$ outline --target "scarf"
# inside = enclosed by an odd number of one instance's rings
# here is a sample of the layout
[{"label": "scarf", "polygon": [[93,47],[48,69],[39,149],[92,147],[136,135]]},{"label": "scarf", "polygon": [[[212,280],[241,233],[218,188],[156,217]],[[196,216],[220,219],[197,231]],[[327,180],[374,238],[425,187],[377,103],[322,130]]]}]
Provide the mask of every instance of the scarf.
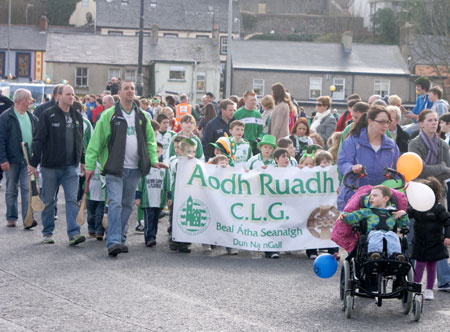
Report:
[{"label": "scarf", "polygon": [[427,155],[424,161],[426,165],[432,165],[436,164],[438,155],[438,138],[436,133],[434,133],[432,140],[425,134],[423,130],[421,130],[419,134],[422,139],[424,142],[428,150]]},{"label": "scarf", "polygon": [[330,109],[322,113],[317,113],[311,125],[310,129],[316,132],[317,132],[317,129],[321,123],[324,118],[331,114],[331,110]]}]

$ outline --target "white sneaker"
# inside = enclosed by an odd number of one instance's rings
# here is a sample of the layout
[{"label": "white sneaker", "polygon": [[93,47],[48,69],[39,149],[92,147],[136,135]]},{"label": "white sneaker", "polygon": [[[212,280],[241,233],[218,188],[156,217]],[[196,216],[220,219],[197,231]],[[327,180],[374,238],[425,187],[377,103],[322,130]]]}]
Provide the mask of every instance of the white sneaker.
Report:
[{"label": "white sneaker", "polygon": [[434,300],[434,297],[433,290],[429,289],[426,289],[424,292],[424,299],[426,300],[430,300],[430,301]]}]

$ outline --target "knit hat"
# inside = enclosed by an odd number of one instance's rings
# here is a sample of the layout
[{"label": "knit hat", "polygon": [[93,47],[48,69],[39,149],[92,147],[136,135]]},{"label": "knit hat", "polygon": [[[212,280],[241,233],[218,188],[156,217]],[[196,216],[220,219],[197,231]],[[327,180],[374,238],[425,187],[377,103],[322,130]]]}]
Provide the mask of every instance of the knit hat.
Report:
[{"label": "knit hat", "polygon": [[277,148],[276,139],[276,137],[272,135],[264,135],[261,141],[257,143],[257,148],[260,149],[260,146],[263,145],[269,145],[273,147],[275,149]]},{"label": "knit hat", "polygon": [[232,140],[226,135],[227,136],[221,137],[214,143],[208,143],[210,144],[219,150],[226,156],[229,158],[230,162],[235,161],[236,145],[234,141]]}]

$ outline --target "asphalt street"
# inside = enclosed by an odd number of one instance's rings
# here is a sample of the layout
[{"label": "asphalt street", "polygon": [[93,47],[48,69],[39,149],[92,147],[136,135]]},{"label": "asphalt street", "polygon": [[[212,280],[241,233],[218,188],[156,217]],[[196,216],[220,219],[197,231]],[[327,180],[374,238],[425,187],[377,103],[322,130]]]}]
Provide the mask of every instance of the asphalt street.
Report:
[{"label": "asphalt street", "polygon": [[[288,255],[282,254],[279,260],[265,259],[261,253],[242,252],[237,256],[228,256],[223,248],[217,248],[211,253],[205,253],[200,245],[194,244],[192,254],[174,253],[169,250],[167,242],[167,218],[161,220],[156,248],[145,248],[142,234],[134,232],[135,214],[131,217],[128,238],[129,253],[114,258],[108,257],[104,242],[91,239],[77,247],[69,247],[66,232],[62,189],[59,195],[59,218],[56,222],[55,245],[42,244],[41,224],[30,232],[20,227],[6,228],[3,180],[3,186],[0,190],[0,331],[184,331],[360,331],[364,330],[409,331],[448,331],[450,324],[450,293],[435,291],[435,300],[426,302],[420,323],[413,322],[411,314],[407,316],[401,313],[401,303],[398,299],[384,301],[382,307],[377,307],[373,300],[357,298],[354,313],[351,319],[345,318],[340,306],[338,292],[339,272],[332,278],[323,280],[316,277],[312,269],[312,262],[302,251]],[[87,234],[87,226],[83,225],[82,233]],[[40,215],[36,215],[40,224]]]}]

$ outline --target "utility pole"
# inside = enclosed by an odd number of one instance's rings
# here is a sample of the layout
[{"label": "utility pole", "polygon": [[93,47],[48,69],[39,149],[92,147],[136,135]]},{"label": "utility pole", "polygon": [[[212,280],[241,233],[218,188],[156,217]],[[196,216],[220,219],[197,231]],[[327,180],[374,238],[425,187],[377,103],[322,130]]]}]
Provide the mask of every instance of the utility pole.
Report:
[{"label": "utility pole", "polygon": [[11,56],[10,47],[10,38],[11,20],[11,0],[9,0],[8,18],[8,59],[7,64],[8,66],[7,71],[9,77],[10,65],[10,60]]},{"label": "utility pole", "polygon": [[229,0],[228,19],[228,29],[227,48],[226,69],[226,83],[225,98],[229,97],[231,94],[231,51],[232,29],[232,21],[233,23],[232,14],[232,4],[233,0]]},{"label": "utility pole", "polygon": [[144,0],[141,0],[140,12],[139,33],[139,39],[138,60],[138,70],[136,84],[136,91],[138,96],[142,96],[143,94],[143,85],[144,87],[143,78],[143,71],[142,67],[143,57],[143,37],[144,15]]}]

